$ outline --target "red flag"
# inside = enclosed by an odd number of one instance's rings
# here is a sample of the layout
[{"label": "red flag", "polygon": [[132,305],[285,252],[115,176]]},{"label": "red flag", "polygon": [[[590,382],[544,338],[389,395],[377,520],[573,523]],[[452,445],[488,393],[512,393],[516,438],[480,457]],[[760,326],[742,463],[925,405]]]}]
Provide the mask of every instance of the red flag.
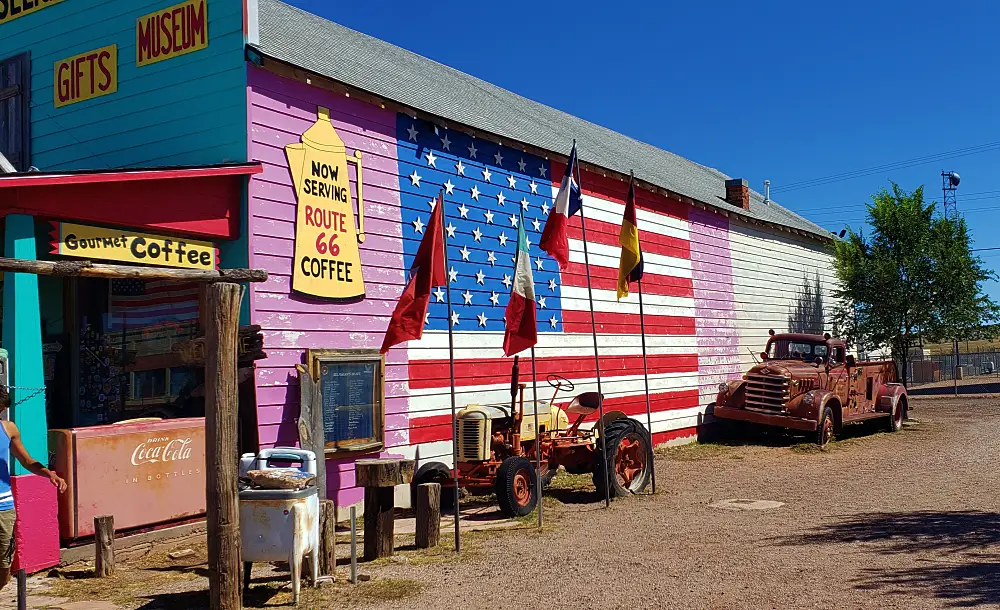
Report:
[{"label": "red flag", "polygon": [[444,247],[442,224],[443,201],[440,195],[424,231],[424,234],[410,270],[410,278],[391,317],[380,352],[385,354],[390,347],[403,342],[422,338],[425,322],[425,318],[433,287],[446,285],[446,257]]}]

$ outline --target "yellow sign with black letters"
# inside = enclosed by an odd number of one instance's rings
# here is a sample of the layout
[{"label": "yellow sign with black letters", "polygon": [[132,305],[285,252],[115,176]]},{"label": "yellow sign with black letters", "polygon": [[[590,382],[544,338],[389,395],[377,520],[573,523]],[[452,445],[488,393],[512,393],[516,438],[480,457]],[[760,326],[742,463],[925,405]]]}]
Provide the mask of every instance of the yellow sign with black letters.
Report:
[{"label": "yellow sign with black letters", "polygon": [[57,3],[63,0],[0,0],[0,25]]},{"label": "yellow sign with black letters", "polygon": [[132,231],[60,222],[53,222],[51,253],[70,257],[105,260],[189,269],[212,270],[218,268],[218,253],[215,243],[141,233]]},{"label": "yellow sign with black letters", "polygon": [[[318,107],[318,119],[301,137],[301,142],[287,145],[285,149],[297,199],[292,286],[293,291],[339,302],[355,302],[366,298],[359,246],[365,239],[362,164],[361,151],[356,151],[353,157],[348,157],[344,143],[331,123],[328,108]],[[356,166],[357,218],[356,224],[349,176],[349,164]]]}]

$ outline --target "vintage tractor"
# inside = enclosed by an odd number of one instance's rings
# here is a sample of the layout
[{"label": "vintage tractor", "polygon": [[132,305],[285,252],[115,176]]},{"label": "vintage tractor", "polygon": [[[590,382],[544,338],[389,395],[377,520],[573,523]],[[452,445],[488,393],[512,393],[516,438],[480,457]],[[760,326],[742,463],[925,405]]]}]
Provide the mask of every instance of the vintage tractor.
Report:
[{"label": "vintage tractor", "polygon": [[[561,467],[573,474],[592,473],[597,492],[603,497],[606,485],[612,497],[627,496],[642,491],[650,480],[652,464],[651,438],[643,426],[620,411],[607,412],[591,429],[581,429],[582,420],[600,409],[601,396],[596,392],[586,392],[577,396],[563,409],[555,404],[559,392],[572,392],[575,388],[571,381],[559,375],[548,375],[547,382],[554,391],[551,401],[539,404],[537,431],[533,413],[525,413],[523,396],[525,384],[518,383],[518,360],[516,356],[512,372],[510,405],[469,405],[456,414],[455,435],[458,445],[458,487],[476,495],[495,493],[501,512],[508,517],[527,515],[538,503],[538,476],[546,486]],[[441,494],[443,509],[453,508],[455,473],[442,462],[429,462],[420,466],[413,479],[413,485],[436,481],[444,487]],[[606,453],[601,451],[600,433],[602,429],[606,442]],[[536,456],[541,453],[541,469],[536,473]]]}]

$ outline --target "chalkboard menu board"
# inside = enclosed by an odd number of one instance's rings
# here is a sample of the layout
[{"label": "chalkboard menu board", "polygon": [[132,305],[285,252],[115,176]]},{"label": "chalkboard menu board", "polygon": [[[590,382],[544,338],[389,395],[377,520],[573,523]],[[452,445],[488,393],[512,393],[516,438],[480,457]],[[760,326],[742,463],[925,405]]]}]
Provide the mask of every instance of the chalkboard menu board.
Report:
[{"label": "chalkboard menu board", "polygon": [[381,355],[360,350],[356,353],[344,352],[332,352],[314,353],[314,377],[318,383],[322,413],[325,445],[328,451],[354,451],[380,448],[384,439],[383,418],[383,361]]}]

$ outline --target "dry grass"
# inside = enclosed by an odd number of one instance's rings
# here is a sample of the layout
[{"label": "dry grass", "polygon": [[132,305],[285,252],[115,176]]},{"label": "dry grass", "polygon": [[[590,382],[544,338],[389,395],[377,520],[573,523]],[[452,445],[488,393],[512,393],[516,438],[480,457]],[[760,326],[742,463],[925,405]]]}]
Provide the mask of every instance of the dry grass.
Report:
[{"label": "dry grass", "polygon": [[[415,596],[422,592],[428,585],[424,582],[406,578],[374,578],[370,581],[352,585],[342,577],[338,582],[326,584],[318,588],[302,586],[298,608],[310,609],[366,606],[378,602],[399,602]],[[267,608],[288,606],[293,603],[292,593],[284,581],[276,581],[253,586],[244,601],[247,608]]]},{"label": "dry grass", "polygon": [[745,458],[739,451],[744,447],[739,445],[720,443],[705,443],[695,442],[675,446],[661,447],[655,449],[654,454],[659,457],[664,457],[680,461],[696,461],[726,458],[740,460]]}]

